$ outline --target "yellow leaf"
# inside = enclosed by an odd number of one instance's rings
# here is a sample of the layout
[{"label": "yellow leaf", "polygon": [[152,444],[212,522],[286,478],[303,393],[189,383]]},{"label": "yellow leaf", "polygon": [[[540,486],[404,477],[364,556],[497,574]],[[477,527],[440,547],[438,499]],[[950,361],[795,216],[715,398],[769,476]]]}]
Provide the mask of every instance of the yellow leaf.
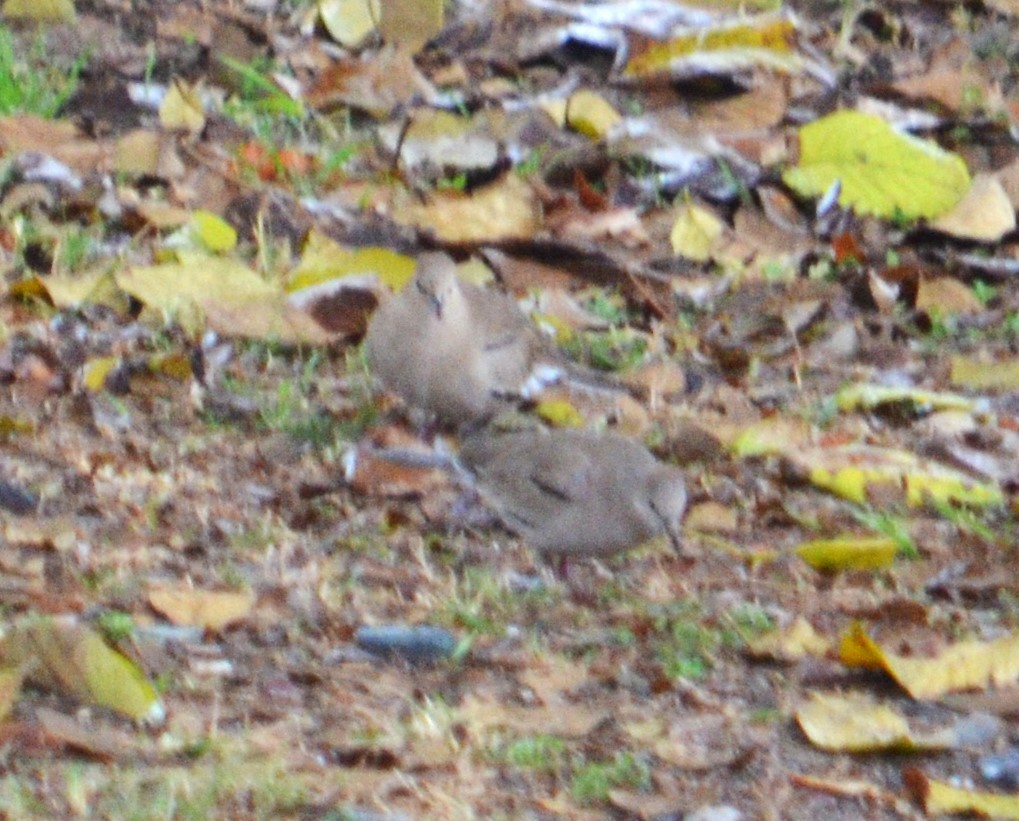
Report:
[{"label": "yellow leaf", "polygon": [[566,123],[577,132],[596,140],[603,138],[614,125],[621,121],[621,117],[608,101],[598,94],[589,90],[583,89],[574,93],[569,99],[566,107],[565,116]]},{"label": "yellow leaf", "polygon": [[159,108],[160,123],[164,128],[172,130],[180,129],[196,135],[205,127],[205,117],[198,84],[192,87],[177,79],[171,83]]},{"label": "yellow leaf", "polygon": [[912,405],[918,413],[924,413],[934,410],[975,410],[975,400],[957,394],[942,392],[935,392],[917,388],[889,386],[866,383],[856,383],[840,389],[835,395],[835,401],[840,411],[844,412],[861,409],[872,409],[883,405],[908,403]]},{"label": "yellow leaf", "polygon": [[335,41],[348,48],[355,48],[361,45],[375,29],[380,18],[380,0],[319,0],[319,13],[326,30]]},{"label": "yellow leaf", "polygon": [[76,15],[73,0],[5,0],[2,10],[4,16],[11,19],[21,19],[49,23],[75,23]]},{"label": "yellow leaf", "polygon": [[210,251],[219,253],[231,251],[237,244],[237,234],[235,229],[221,217],[209,211],[199,209],[192,214],[190,220],[190,228],[194,236]]},{"label": "yellow leaf", "polygon": [[555,427],[565,428],[569,427],[577,428],[584,427],[585,421],[583,416],[571,402],[564,400],[556,400],[552,401],[543,401],[538,403],[535,411],[539,417]]},{"label": "yellow leaf", "polygon": [[1004,494],[995,482],[978,482],[968,475],[938,463],[921,459],[908,451],[857,445],[843,447],[805,450],[800,452],[790,451],[786,455],[805,470],[812,483],[841,497],[861,504],[867,501],[869,492],[899,491],[910,506],[920,506],[930,499],[976,507],[1001,506],[1004,502]]},{"label": "yellow leaf", "polygon": [[950,746],[951,735],[947,733],[920,735],[912,732],[906,719],[893,709],[860,695],[836,696],[812,692],[808,701],[800,706],[796,713],[797,723],[812,744],[824,750],[855,753],[884,751],[911,752],[922,750],[943,749]]},{"label": "yellow leaf", "polygon": [[441,31],[444,24],[444,0],[386,0],[381,6],[380,31],[385,42],[402,44],[416,51]]},{"label": "yellow leaf", "polygon": [[146,174],[153,175],[158,174],[160,159],[163,149],[163,136],[153,129],[136,129],[121,136],[116,140],[113,164],[116,171],[123,174],[142,175]]},{"label": "yellow leaf", "polygon": [[541,210],[539,201],[533,188],[516,174],[509,174],[469,195],[463,195],[450,192],[437,192],[425,203],[409,198],[395,209],[394,216],[399,222],[432,231],[439,240],[452,243],[490,243],[513,239],[531,238],[541,228]]},{"label": "yellow leaf", "polygon": [[114,276],[108,271],[104,270],[97,272],[84,272],[71,275],[52,274],[39,281],[56,307],[63,309],[79,307],[84,304],[103,305],[116,309],[127,307],[123,293],[117,288]]},{"label": "yellow leaf", "polygon": [[752,658],[791,662],[797,661],[807,656],[822,657],[826,654],[830,646],[828,640],[818,634],[805,618],[799,616],[794,622],[784,629],[771,632],[748,642],[747,651]]},{"label": "yellow leaf", "polygon": [[567,114],[568,100],[560,99],[549,99],[539,103],[540,107],[547,113],[559,128],[564,128],[567,123]]},{"label": "yellow leaf", "polygon": [[670,234],[670,240],[674,254],[698,261],[706,261],[710,259],[716,243],[723,233],[724,223],[710,211],[697,205],[689,204],[680,207]]},{"label": "yellow leaf", "polygon": [[320,232],[313,230],[308,235],[300,260],[288,277],[286,288],[287,292],[294,292],[332,280],[349,278],[367,286],[369,280],[377,280],[397,292],[413,277],[416,263],[414,259],[386,248],[369,246],[353,249],[346,248]]},{"label": "yellow leaf", "polygon": [[748,457],[783,454],[791,450],[798,450],[811,441],[811,427],[803,421],[783,416],[775,415],[750,425],[738,433],[729,445],[730,452],[739,457]]},{"label": "yellow leaf", "polygon": [[255,595],[250,591],[239,592],[198,590],[194,589],[157,589],[149,592],[149,602],[152,607],[176,625],[198,626],[210,631],[219,631],[227,626],[244,618],[249,614],[256,600]]},{"label": "yellow leaf", "polygon": [[796,549],[797,555],[813,567],[821,570],[832,571],[847,569],[870,569],[891,566],[899,549],[893,540],[886,537],[847,537],[813,540],[802,544]]},{"label": "yellow leaf", "polygon": [[94,393],[104,389],[107,377],[120,365],[120,358],[111,356],[92,359],[85,363],[82,372],[82,384],[85,389]]},{"label": "yellow leaf", "polygon": [[26,667],[20,665],[0,667],[0,722],[4,721],[10,713],[20,693]]},{"label": "yellow leaf", "polygon": [[5,414],[0,414],[0,436],[6,437],[17,434],[30,434],[35,431],[35,427],[34,423],[26,419],[21,419]]},{"label": "yellow leaf", "polygon": [[913,699],[932,699],[950,692],[994,686],[1013,685],[1019,677],[1019,635],[1006,636],[989,642],[973,641],[960,642],[947,648],[935,657],[925,658],[898,655],[885,651],[866,632],[863,626],[856,622],[843,637],[840,648],[840,659],[848,666],[878,667],[885,670]]},{"label": "yellow leaf", "polygon": [[624,76],[637,78],[665,74],[675,77],[697,76],[703,74],[730,74],[740,70],[759,67],[794,73],[802,69],[803,61],[791,50],[795,27],[789,19],[772,15],[764,15],[755,19],[732,18],[713,27],[704,27],[664,43],[655,43],[644,50],[633,55],[626,65]]},{"label": "yellow leaf", "polygon": [[207,320],[209,326],[226,335],[323,345],[330,337],[306,314],[288,305],[282,289],[266,280],[241,263],[227,258],[182,252],[178,254],[180,262],[126,269],[115,274],[118,285],[150,309],[175,318],[191,331],[197,333],[203,330],[203,322]]},{"label": "yellow leaf", "polygon": [[998,391],[1002,392],[1019,390],[1019,359],[1012,358],[994,362],[959,355],[953,357],[951,361],[950,381],[954,385],[977,391]]},{"label": "yellow leaf", "polygon": [[190,358],[185,354],[178,352],[169,352],[151,356],[146,363],[151,372],[164,374],[180,381],[185,381],[193,377],[193,372]]},{"label": "yellow leaf", "polygon": [[901,133],[877,116],[843,109],[800,128],[800,159],[798,165],[786,171],[782,178],[788,185],[803,196],[820,196],[837,180],[841,182],[840,204],[862,213],[889,218],[899,214],[912,218],[922,217],[933,218],[945,213],[958,203],[970,186],[969,174],[962,158],[944,150],[932,142]]},{"label": "yellow leaf", "polygon": [[11,629],[3,642],[0,652],[6,662],[14,665],[29,664],[27,676],[41,686],[62,691],[82,700],[116,710],[142,723],[162,723],[165,712],[152,686],[133,662],[108,646],[98,634],[75,620],[47,618],[22,622]]},{"label": "yellow leaf", "polygon": [[991,243],[996,242],[1016,228],[1015,210],[1000,181],[991,175],[978,174],[974,178],[968,191],[958,203],[949,211],[930,223],[930,227],[947,235],[963,239]]},{"label": "yellow leaf", "polygon": [[940,316],[959,314],[971,315],[983,312],[984,306],[970,288],[958,280],[951,277],[941,277],[929,278],[923,277],[918,284],[915,305],[917,310]]},{"label": "yellow leaf", "polygon": [[927,817],[935,817],[943,815],[960,815],[1019,821],[1019,794],[1003,795],[968,789],[929,779],[922,772],[915,768],[908,768],[903,774],[903,780],[922,805]]}]

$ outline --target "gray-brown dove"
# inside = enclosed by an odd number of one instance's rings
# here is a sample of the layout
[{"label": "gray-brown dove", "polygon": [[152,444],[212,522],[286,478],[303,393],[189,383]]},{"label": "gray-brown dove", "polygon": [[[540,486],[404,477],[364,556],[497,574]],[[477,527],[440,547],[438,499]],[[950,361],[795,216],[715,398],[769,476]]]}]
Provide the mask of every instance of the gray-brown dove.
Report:
[{"label": "gray-brown dove", "polygon": [[686,509],[687,496],[682,471],[659,462],[643,445],[618,434],[571,430],[533,430],[509,433],[481,432],[463,440],[459,460],[473,474],[481,497],[499,515],[505,525],[541,553],[563,556],[606,555],[632,548],[662,534],[668,536],[677,552],[680,548],[680,524]]},{"label": "gray-brown dove", "polygon": [[365,341],[368,362],[377,379],[408,403],[460,428],[486,421],[514,400],[531,396],[544,386],[559,380],[568,364],[562,353],[544,337],[508,295],[461,281],[451,258],[443,253],[427,253],[420,255],[416,277],[398,294],[381,304],[370,321]]}]

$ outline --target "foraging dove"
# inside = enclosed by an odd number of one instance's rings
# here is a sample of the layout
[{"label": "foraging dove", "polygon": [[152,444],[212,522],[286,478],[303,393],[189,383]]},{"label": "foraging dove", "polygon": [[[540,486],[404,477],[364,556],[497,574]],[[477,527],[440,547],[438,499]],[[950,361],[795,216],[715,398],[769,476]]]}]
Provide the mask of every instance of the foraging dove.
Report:
[{"label": "foraging dove", "polygon": [[564,556],[607,555],[637,546],[658,535],[667,534],[677,552],[680,548],[680,523],[686,508],[687,495],[681,470],[659,462],[641,444],[618,434],[572,430],[532,431],[501,433],[484,432],[464,439],[459,459],[473,474],[482,498],[498,513],[504,524],[539,552]]},{"label": "foraging dove", "polygon": [[509,296],[459,280],[453,260],[442,252],[421,254],[416,276],[404,289],[377,309],[369,325],[365,341],[368,362],[376,378],[405,401],[461,428],[485,422],[516,399],[529,397],[546,385],[558,381],[569,366],[563,355],[534,326]]}]

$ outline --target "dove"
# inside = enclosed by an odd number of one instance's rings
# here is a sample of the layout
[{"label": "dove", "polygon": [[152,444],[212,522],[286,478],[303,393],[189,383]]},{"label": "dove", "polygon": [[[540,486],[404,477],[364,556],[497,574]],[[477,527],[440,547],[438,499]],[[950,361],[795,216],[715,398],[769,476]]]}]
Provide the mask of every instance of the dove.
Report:
[{"label": "dove", "polygon": [[370,321],[365,340],[367,360],[378,381],[405,401],[459,428],[480,425],[521,398],[529,397],[546,385],[559,381],[566,367],[564,356],[545,338],[508,295],[461,281],[452,258],[442,253],[421,254],[415,277],[396,295],[381,304]]},{"label": "dove", "polygon": [[604,556],[634,548],[659,535],[667,535],[676,551],[680,550],[680,524],[686,509],[687,495],[683,474],[678,468],[661,463],[640,443],[616,433],[544,429],[502,433],[487,430],[463,438],[458,459],[472,475],[482,500],[496,512],[506,527],[520,536],[537,552],[561,557],[580,556]]}]

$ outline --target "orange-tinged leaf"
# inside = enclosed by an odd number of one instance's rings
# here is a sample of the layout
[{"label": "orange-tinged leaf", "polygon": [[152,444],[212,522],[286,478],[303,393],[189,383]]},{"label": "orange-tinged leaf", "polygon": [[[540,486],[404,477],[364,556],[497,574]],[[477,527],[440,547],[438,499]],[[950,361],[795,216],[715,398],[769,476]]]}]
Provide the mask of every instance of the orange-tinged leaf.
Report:
[{"label": "orange-tinged leaf", "polygon": [[914,699],[930,699],[956,691],[1014,684],[1019,677],[1019,635],[1006,636],[989,642],[975,641],[959,642],[947,648],[936,656],[928,658],[908,657],[887,652],[872,639],[861,624],[855,623],[844,636],[840,648],[840,658],[846,665],[885,669]]},{"label": "orange-tinged leaf", "polygon": [[150,591],[148,598],[151,606],[176,625],[199,626],[206,630],[219,631],[231,624],[246,618],[257,599],[252,591],[213,591],[182,588],[178,589],[163,588]]},{"label": "orange-tinged leaf", "polygon": [[864,537],[846,536],[838,538],[813,540],[801,544],[796,551],[803,560],[815,568],[826,571],[834,571],[848,569],[872,569],[891,566],[899,549],[894,540],[886,537]]}]

